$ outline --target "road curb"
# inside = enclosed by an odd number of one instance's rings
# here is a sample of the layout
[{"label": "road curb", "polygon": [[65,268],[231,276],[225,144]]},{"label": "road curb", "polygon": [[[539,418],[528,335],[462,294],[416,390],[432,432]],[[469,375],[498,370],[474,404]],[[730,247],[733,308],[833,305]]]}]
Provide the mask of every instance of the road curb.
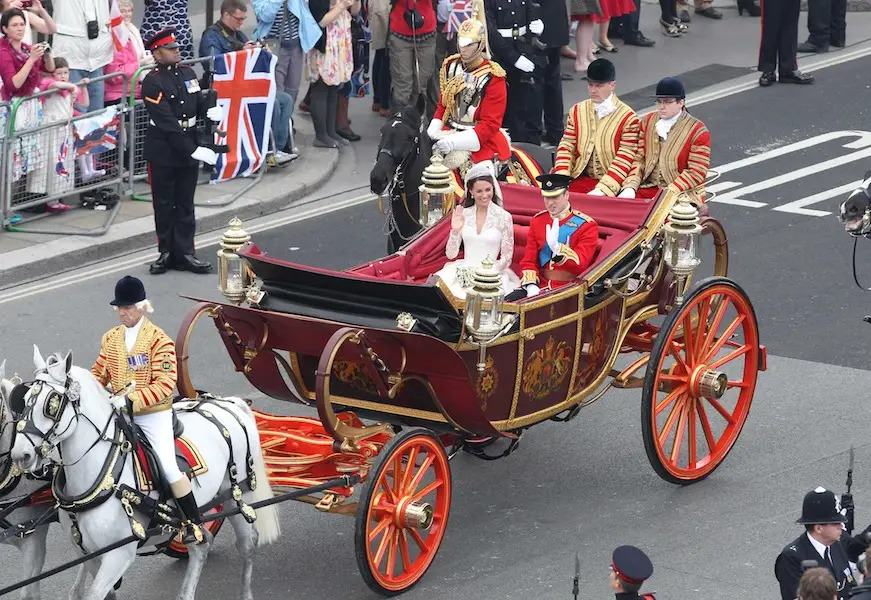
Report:
[{"label": "road curb", "polygon": [[[847,0],[847,12],[867,12],[871,11],[871,0]],[[737,0],[713,0],[712,6],[719,9],[737,9]],[[800,6],[800,10],[804,12],[808,11],[808,5],[807,0],[801,0]],[[654,5],[658,5],[657,0],[644,0],[644,4]],[[848,34],[849,32],[849,23],[848,25]],[[692,0],[688,3],[692,4]]]},{"label": "road curb", "polygon": [[[155,246],[154,219],[151,215],[127,221],[114,226],[104,235],[99,237],[67,236],[36,246],[5,253],[0,271],[0,290],[50,276]],[[196,213],[197,234],[226,228],[228,221],[235,216],[245,220],[272,214],[288,208],[296,201],[316,191],[331,177],[339,161],[339,152],[331,152],[328,160],[312,160],[312,164],[291,165],[287,168],[305,167],[305,171],[295,170],[284,176],[293,179],[293,183],[285,191],[266,199],[260,200],[243,196],[229,205],[221,207],[197,206]]]}]

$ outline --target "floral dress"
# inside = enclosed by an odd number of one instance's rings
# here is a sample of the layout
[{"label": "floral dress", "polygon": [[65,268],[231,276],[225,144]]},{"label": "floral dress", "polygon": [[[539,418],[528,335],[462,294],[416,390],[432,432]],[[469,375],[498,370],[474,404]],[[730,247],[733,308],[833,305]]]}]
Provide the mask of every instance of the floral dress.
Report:
[{"label": "floral dress", "polygon": [[353,72],[353,46],[351,32],[351,14],[347,11],[343,11],[340,16],[326,26],[326,53],[322,53],[315,48],[309,51],[307,58],[308,73],[307,77],[309,81],[323,80],[326,85],[337,86],[349,81]]}]

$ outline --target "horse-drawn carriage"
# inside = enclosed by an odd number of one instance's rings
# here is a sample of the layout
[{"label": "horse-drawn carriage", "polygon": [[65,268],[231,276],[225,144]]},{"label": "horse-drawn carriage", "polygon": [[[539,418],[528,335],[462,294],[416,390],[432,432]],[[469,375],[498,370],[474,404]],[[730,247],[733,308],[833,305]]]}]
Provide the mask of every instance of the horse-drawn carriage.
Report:
[{"label": "horse-drawn carriage", "polygon": [[[188,368],[192,330],[203,316],[211,317],[236,369],[267,396],[315,407],[318,417],[283,417],[256,413],[269,478],[275,488],[307,488],[350,474],[346,484],[302,498],[322,511],[355,516],[356,556],[364,579],[373,590],[390,595],[404,591],[420,580],[435,556],[447,527],[451,501],[450,458],[462,449],[484,459],[509,455],[526,429],[546,420],[569,421],[611,387],[640,389],[644,448],[655,471],[668,482],[687,484],[707,477],[720,465],[736,441],[749,412],[759,371],[767,365],[752,304],[740,286],[721,275],[695,282],[699,246],[713,238],[716,248],[715,273],[725,275],[726,251],[722,228],[683,199],[662,191],[653,201],[572,195],[572,205],[598,221],[600,238],[593,264],[571,284],[516,302],[505,302],[484,262],[462,302],[432,275],[444,265],[450,218],[436,221],[391,255],[339,272],[293,264],[273,258],[250,241],[237,221],[225,237],[220,262],[221,288],[229,302],[200,301],[187,315],[176,341],[179,364],[179,392],[194,398],[198,387]],[[514,220],[514,268],[522,255],[530,218],[541,209],[541,198],[535,186],[503,185],[504,205]],[[364,485],[356,501],[353,482]]]}]

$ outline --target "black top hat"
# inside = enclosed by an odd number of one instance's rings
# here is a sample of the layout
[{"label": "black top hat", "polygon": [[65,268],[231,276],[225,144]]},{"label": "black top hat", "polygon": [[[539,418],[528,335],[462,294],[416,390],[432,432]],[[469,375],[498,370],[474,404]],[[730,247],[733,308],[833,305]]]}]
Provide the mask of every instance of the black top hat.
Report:
[{"label": "black top hat", "polygon": [[808,525],[817,524],[846,523],[847,519],[840,512],[840,507],[835,495],[832,491],[819,487],[814,490],[807,493],[804,498],[803,502],[801,518],[795,523]]},{"label": "black top hat", "polygon": [[110,305],[122,307],[133,305],[146,299],[146,293],[143,283],[137,278],[128,275],[119,280],[116,284],[115,289],[115,297],[110,303]]},{"label": "black top hat", "polygon": [[537,176],[536,179],[541,185],[541,192],[543,196],[555,196],[564,192],[569,186],[574,179],[571,176],[559,173],[550,173]]},{"label": "black top hat", "polygon": [[616,574],[620,579],[629,583],[640,584],[647,579],[653,574],[653,565],[649,558],[643,551],[636,547],[629,545],[623,545],[615,549],[612,555],[612,567]]},{"label": "black top hat", "polygon": [[685,99],[686,95],[684,87],[681,81],[675,77],[666,77],[659,81],[656,87],[655,97],[660,98],[668,98]]},{"label": "black top hat", "polygon": [[158,48],[167,48],[172,49],[180,47],[175,37],[176,27],[168,27],[153,35],[152,37],[145,42],[145,47],[152,52]]},{"label": "black top hat", "polygon": [[602,58],[598,58],[589,64],[587,68],[586,75],[588,82],[595,83],[606,83],[615,81],[616,77],[616,70],[613,64],[609,60]]}]

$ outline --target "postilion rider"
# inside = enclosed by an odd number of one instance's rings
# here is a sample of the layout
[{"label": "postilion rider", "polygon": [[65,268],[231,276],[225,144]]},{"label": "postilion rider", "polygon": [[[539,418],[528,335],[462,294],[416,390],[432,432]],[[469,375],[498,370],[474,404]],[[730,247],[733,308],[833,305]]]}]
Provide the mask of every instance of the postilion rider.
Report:
[{"label": "postilion rider", "polygon": [[598,238],[598,225],[591,217],[572,209],[569,200],[569,188],[573,178],[563,174],[545,174],[536,177],[540,184],[546,210],[540,212],[533,217],[529,226],[524,256],[519,263],[522,272],[521,287],[505,297],[511,301],[538,295],[542,289],[554,289],[571,281],[588,268],[594,259]]},{"label": "postilion rider", "polygon": [[[177,378],[175,345],[165,332],[151,322],[145,315],[153,312],[152,304],[147,300],[143,283],[135,277],[125,276],[116,283],[115,297],[110,303],[118,312],[121,325],[114,327],[102,337],[100,354],[90,371],[102,385],[111,384],[113,409],[120,410],[131,404],[134,423],[139,427],[153,449],[165,478],[186,520],[183,529],[183,544],[200,543],[204,542],[198,505],[194,497],[189,479],[180,470],[176,462],[172,415],[173,392]],[[119,395],[134,381],[135,388],[125,395]]]},{"label": "postilion rider", "polygon": [[700,205],[706,201],[704,187],[710,164],[710,133],[702,121],[689,114],[685,107],[685,89],[680,80],[673,77],[666,77],[658,82],[656,89],[657,110],[642,118],[639,148],[631,170],[618,197],[651,199],[662,189],[666,188],[676,193],[687,193],[692,201]]},{"label": "postilion rider", "polygon": [[590,98],[574,105],[569,111],[564,134],[557,149],[553,172],[570,175],[574,179],[570,191],[612,197],[618,194],[629,174],[637,152],[640,121],[636,113],[615,95],[616,69],[608,59],[598,59],[589,64],[587,71],[588,90]]},{"label": "postilion rider", "polygon": [[460,52],[445,59],[440,72],[441,95],[434,116],[427,129],[427,135],[435,142],[435,149],[446,157],[445,164],[452,169],[457,169],[471,158],[472,163],[491,160],[504,161],[509,159],[511,150],[508,138],[500,128],[503,120],[507,101],[506,74],[500,65],[484,57],[487,35],[485,26],[475,15],[462,23],[458,31],[457,44]]}]

